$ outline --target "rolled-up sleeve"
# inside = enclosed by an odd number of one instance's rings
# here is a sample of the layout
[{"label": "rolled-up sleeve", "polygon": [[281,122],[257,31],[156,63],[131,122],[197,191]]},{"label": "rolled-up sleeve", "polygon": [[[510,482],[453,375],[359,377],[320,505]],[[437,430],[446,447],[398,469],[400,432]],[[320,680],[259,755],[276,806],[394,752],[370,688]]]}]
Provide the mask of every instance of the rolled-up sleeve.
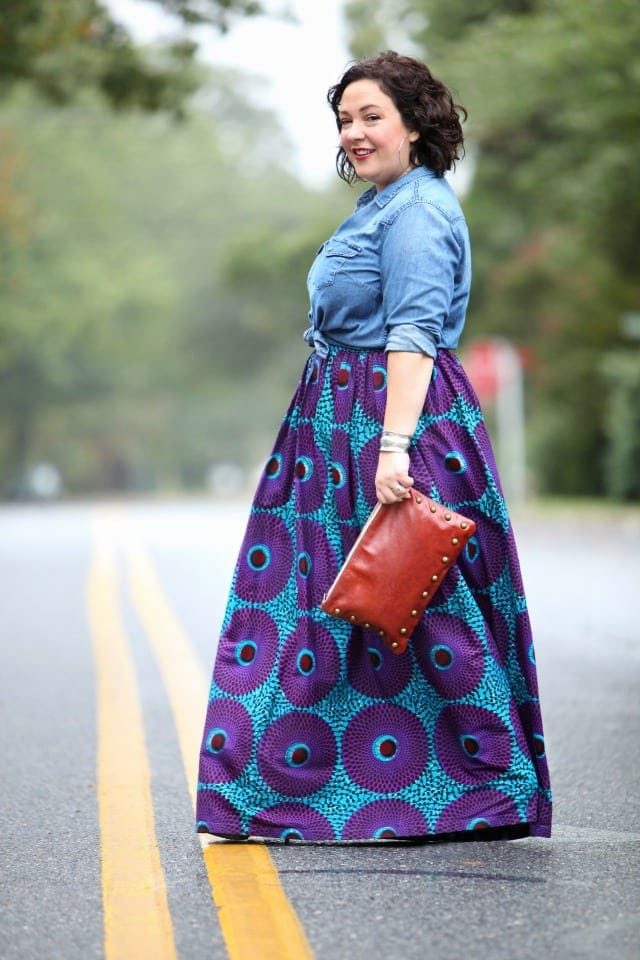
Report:
[{"label": "rolled-up sleeve", "polygon": [[460,247],[451,223],[438,207],[427,201],[416,200],[399,211],[386,230],[381,253],[381,273],[383,305],[387,351],[404,351],[436,356],[444,324],[450,310],[454,291],[454,280],[460,257]]}]

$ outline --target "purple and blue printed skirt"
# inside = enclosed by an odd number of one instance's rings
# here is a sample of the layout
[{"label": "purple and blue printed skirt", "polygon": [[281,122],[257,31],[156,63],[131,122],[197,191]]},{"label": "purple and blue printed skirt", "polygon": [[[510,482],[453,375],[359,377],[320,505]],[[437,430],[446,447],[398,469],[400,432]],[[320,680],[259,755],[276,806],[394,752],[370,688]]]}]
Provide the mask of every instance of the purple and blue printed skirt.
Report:
[{"label": "purple and blue printed skirt", "polygon": [[514,538],[480,406],[456,354],[444,350],[438,354],[411,456],[411,471],[417,487],[436,500],[476,520],[477,531],[424,614],[403,656],[391,655],[376,633],[324,615],[318,605],[375,504],[374,480],[386,390],[386,354],[332,347],[327,358],[311,354],[260,480],[236,566],[216,658],[201,750],[197,809],[198,831],[220,835],[315,840],[424,837],[501,827],[497,835],[551,835],[551,798],[531,633]]}]

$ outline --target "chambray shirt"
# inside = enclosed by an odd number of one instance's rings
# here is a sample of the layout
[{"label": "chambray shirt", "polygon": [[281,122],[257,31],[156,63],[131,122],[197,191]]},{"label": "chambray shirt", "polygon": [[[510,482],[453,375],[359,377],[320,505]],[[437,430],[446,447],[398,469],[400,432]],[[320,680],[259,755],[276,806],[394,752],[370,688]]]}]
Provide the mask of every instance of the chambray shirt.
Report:
[{"label": "chambray shirt", "polygon": [[326,356],[329,344],[357,348],[423,353],[435,358],[438,348],[456,348],[464,325],[471,278],[471,263],[468,231],[461,207],[448,181],[424,165],[413,169],[378,192],[373,186],[361,194],[354,213],[339,226],[331,238],[320,247],[306,279],[310,300],[309,327],[303,336],[319,355]]}]

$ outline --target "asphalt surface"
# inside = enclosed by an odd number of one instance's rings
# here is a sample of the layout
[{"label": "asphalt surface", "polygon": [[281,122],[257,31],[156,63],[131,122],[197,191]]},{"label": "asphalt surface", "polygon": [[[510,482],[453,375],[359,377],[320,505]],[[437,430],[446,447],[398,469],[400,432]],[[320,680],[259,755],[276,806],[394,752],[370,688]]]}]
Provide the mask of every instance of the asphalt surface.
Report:
[{"label": "asphalt surface", "polygon": [[[539,509],[514,516],[532,618],[555,802],[553,839],[426,845],[269,845],[283,885],[301,920],[317,960],[603,960],[637,960],[640,940],[640,684],[640,511],[571,512]],[[87,960],[104,956],[96,779],[95,669],[87,619],[86,588],[95,505],[0,508],[0,687],[2,892],[0,946],[1,960]],[[132,643],[150,759],[156,824],[178,954],[181,960],[214,960],[228,956],[192,824],[191,805],[165,688],[124,584],[119,599]],[[126,504],[123,514],[147,547],[166,596],[209,673],[230,576],[246,515],[245,504],[186,503]]]}]

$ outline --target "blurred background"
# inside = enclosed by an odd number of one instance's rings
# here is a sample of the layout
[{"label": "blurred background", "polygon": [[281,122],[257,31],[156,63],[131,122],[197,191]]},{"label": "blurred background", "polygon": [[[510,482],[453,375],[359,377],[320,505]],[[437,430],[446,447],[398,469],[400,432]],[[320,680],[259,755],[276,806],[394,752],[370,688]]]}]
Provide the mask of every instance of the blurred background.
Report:
[{"label": "blurred background", "polygon": [[508,487],[515,497],[550,496],[640,500],[640,249],[638,4],[633,0],[337,0],[325,4],[204,0],[0,0],[0,494],[6,500],[78,498],[108,494],[223,493],[249,487],[267,453],[306,356],[306,272],[318,246],[352,208],[357,194],[333,174],[336,132],[323,96],[350,58],[392,48],[424,58],[468,109],[467,157],[453,179],[468,218],[474,251],[474,284],[462,350],[488,415]]}]

